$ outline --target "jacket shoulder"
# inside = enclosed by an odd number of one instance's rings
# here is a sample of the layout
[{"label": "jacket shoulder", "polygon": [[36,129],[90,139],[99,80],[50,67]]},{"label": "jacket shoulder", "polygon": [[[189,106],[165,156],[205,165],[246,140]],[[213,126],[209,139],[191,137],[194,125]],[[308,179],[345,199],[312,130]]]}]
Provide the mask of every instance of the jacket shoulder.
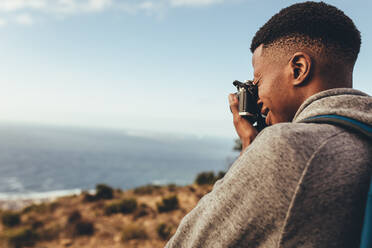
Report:
[{"label": "jacket shoulder", "polygon": [[328,124],[304,123],[280,123],[267,127],[258,135],[252,144],[256,143],[255,145],[267,147],[272,147],[283,148],[285,151],[288,147],[294,149],[298,151],[305,150],[309,151],[314,149],[319,146],[319,144],[341,132],[345,132],[345,130],[336,126]]}]

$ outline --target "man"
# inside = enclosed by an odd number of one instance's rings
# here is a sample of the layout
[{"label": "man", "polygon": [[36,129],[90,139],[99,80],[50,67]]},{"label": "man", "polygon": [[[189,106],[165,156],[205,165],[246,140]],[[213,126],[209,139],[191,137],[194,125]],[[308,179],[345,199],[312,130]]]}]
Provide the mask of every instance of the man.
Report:
[{"label": "man", "polygon": [[340,10],[324,3],[306,2],[293,5],[282,10],[271,18],[256,34],[252,41],[251,49],[253,53],[254,83],[258,85],[259,98],[258,102],[269,126],[259,133],[244,119],[238,115],[237,100],[232,93],[229,97],[235,127],[243,145],[243,152],[227,173],[224,178],[216,182],[212,191],[201,199],[197,205],[182,221],[175,234],[165,247],[252,247],[354,248],[359,246],[364,212],[372,169],[372,141],[365,135],[342,126],[328,123],[309,123],[307,118],[322,115],[335,115],[354,120],[372,127],[372,98],[357,90],[352,89],[352,72],[360,47],[360,34],[351,20]]}]

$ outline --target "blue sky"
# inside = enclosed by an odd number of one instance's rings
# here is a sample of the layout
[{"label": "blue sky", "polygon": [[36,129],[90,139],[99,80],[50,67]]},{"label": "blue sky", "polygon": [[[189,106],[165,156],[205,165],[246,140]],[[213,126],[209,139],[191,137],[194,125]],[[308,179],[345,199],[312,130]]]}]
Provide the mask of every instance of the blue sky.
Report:
[{"label": "blue sky", "polygon": [[[227,94],[234,91],[232,81],[236,79],[244,80],[252,77],[250,42],[257,29],[282,8],[299,1],[207,0],[0,0],[0,86],[0,122],[19,122],[73,126],[117,128],[167,133],[181,133],[213,136],[236,137],[228,107]],[[367,1],[326,1],[341,9],[352,18],[362,34],[362,48],[354,72],[354,87],[372,95],[372,89],[369,72],[370,68],[369,60],[372,56],[372,35],[370,10],[372,4]]]}]

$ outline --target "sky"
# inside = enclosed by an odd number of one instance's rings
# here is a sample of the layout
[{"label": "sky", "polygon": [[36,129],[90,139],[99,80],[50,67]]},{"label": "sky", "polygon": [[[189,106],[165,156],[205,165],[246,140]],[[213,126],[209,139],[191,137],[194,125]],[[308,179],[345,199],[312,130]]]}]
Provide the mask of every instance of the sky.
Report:
[{"label": "sky", "polygon": [[[232,81],[252,78],[250,43],[255,33],[270,17],[281,9],[299,1],[264,0],[64,0],[0,0],[0,123],[27,123],[66,126],[97,127],[167,133],[191,134],[201,136],[236,137],[227,100],[228,94],[235,91]],[[362,35],[362,46],[354,72],[354,87],[372,95],[372,89],[369,72],[370,68],[369,60],[372,56],[372,30],[370,26],[372,18],[370,13],[372,2],[359,0],[351,1],[325,1],[335,5],[352,18]]]}]

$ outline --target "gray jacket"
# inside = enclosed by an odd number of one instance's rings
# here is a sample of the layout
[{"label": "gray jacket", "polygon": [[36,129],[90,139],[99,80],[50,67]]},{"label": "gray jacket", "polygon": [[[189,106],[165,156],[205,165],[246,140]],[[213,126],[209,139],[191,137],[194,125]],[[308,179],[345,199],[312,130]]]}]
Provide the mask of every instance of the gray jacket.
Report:
[{"label": "gray jacket", "polygon": [[300,123],[306,118],[317,115],[334,114],[345,116],[372,125],[372,97],[353,89],[343,89],[339,88],[320,92],[307,99],[298,110],[292,122],[276,124],[263,130],[254,141],[234,163],[223,179],[217,181],[210,193],[204,196],[193,210],[184,217],[175,234],[166,245],[167,248],[198,247],[204,248],[211,247],[215,248],[222,247],[299,248],[355,248],[359,246],[364,211],[372,169],[372,143],[364,136],[336,125],[311,123]]}]

